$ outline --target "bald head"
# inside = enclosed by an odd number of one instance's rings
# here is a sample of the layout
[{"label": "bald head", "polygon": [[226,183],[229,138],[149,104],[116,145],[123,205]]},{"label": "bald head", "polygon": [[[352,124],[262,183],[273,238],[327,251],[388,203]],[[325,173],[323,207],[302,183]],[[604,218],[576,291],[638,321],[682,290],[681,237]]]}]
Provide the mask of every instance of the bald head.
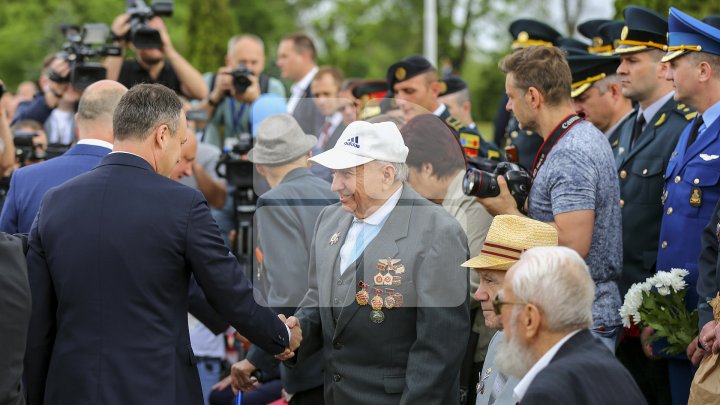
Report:
[{"label": "bald head", "polygon": [[103,140],[112,143],[113,141],[113,114],[122,96],[128,91],[125,86],[115,81],[109,80],[101,80],[87,87],[79,101],[78,111],[75,116],[78,130],[78,139],[86,139],[90,138]]}]

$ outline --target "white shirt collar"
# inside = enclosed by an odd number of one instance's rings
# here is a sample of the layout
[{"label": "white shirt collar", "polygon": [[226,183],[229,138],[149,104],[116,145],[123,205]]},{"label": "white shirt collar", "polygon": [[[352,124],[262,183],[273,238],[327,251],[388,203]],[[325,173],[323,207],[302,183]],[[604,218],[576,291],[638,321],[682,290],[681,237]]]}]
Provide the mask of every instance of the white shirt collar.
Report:
[{"label": "white shirt collar", "polygon": [[644,110],[641,109],[639,112],[643,114],[646,124],[651,122],[652,119],[655,115],[660,109],[667,101],[674,96],[674,91],[672,91],[657,100],[647,108]]},{"label": "white shirt collar", "polygon": [[568,334],[560,340],[554,345],[540,358],[517,384],[513,391],[513,399],[518,402],[522,402],[522,400],[529,387],[532,383],[534,379],[550,362],[565,342],[582,330],[579,329]]},{"label": "white shirt collar", "polygon": [[397,204],[403,189],[402,183],[396,192],[392,194],[378,210],[366,218],[361,220],[356,218],[356,220],[364,222],[371,225],[377,225],[383,222],[390,214]]},{"label": "white shirt collar", "polygon": [[107,148],[111,150],[113,149],[113,144],[110,143],[102,140],[96,139],[82,139],[77,142],[78,145],[82,144],[96,146]]},{"label": "white shirt collar", "polygon": [[294,95],[297,92],[304,92],[309,86],[319,69],[317,66],[314,66],[302,79],[291,86],[291,91]]},{"label": "white shirt collar", "polygon": [[444,111],[445,111],[446,107],[444,103],[440,103],[439,107],[434,111],[433,110],[433,114],[439,117]]}]

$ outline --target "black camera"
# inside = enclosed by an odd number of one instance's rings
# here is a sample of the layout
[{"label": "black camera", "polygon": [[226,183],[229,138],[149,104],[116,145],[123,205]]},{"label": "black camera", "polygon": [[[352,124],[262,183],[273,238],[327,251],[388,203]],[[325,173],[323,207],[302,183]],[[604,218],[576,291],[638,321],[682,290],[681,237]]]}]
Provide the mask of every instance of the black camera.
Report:
[{"label": "black camera", "polygon": [[527,171],[517,164],[508,162],[499,162],[492,173],[474,168],[469,168],[466,172],[463,182],[463,191],[466,195],[484,198],[495,197],[499,195],[500,191],[497,181],[497,176],[502,176],[506,179],[510,193],[516,201],[518,208],[521,210],[529,193],[531,178]]},{"label": "black camera", "polygon": [[47,158],[45,151],[40,148],[41,144],[34,144],[34,138],[39,134],[35,131],[18,130],[13,132],[13,141],[16,151],[16,156],[19,163],[23,166],[30,162],[36,162],[44,160]]},{"label": "black camera", "polygon": [[252,83],[250,79],[250,76],[255,74],[245,66],[240,63],[235,69],[228,73],[233,77],[233,84],[235,91],[236,95],[242,95]]},{"label": "black camera", "polygon": [[[102,64],[95,62],[89,62],[85,60],[97,56],[121,56],[121,50],[117,47],[104,45],[109,36],[109,28],[104,24],[93,23],[84,25],[82,29],[76,26],[64,25],[62,31],[68,41],[63,46],[63,50],[55,56],[64,59],[69,63],[71,71],[69,76],[63,77],[50,69],[49,74],[50,80],[60,83],[69,82],[80,92],[93,83],[106,78],[106,70]],[[101,49],[92,48],[99,45],[103,45]]]},{"label": "black camera", "polygon": [[174,5],[172,0],[156,0],[148,7],[143,0],[127,0],[127,8],[126,13],[130,15],[129,23],[131,27],[127,38],[134,44],[137,49],[146,49],[161,48],[162,42],[159,32],[146,23],[155,16],[172,16]]}]

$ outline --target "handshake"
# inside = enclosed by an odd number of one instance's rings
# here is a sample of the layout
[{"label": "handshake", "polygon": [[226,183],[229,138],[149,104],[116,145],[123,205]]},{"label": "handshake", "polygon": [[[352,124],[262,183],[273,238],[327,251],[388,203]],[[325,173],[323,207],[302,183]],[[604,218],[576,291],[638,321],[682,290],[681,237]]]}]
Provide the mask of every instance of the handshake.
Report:
[{"label": "handshake", "polygon": [[[232,365],[231,369],[230,382],[235,393],[242,391],[246,392],[253,388],[259,382],[253,374],[257,369],[249,360],[245,359]],[[280,314],[278,316],[290,330],[290,341],[289,346],[281,353],[274,356],[277,360],[284,361],[289,359],[295,356],[294,351],[299,347],[302,340],[302,331],[298,319],[292,315],[286,319],[284,315]]]}]

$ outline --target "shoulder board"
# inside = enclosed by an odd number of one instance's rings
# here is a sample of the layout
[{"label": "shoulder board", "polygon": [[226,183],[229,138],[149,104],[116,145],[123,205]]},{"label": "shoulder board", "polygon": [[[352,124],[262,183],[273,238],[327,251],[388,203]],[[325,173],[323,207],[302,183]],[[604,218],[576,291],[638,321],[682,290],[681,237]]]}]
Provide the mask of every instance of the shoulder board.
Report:
[{"label": "shoulder board", "polygon": [[698,114],[697,110],[692,112],[688,113],[684,115],[685,119],[689,121],[696,117]]},{"label": "shoulder board", "polygon": [[445,120],[446,124],[452,128],[457,132],[461,132],[459,131],[464,127],[463,123],[451,115],[449,115]]},{"label": "shoulder board", "polygon": [[500,160],[500,152],[492,149],[488,149],[487,153],[487,157],[490,159]]},{"label": "shoulder board", "polygon": [[660,126],[665,122],[667,117],[666,113],[663,113],[657,121],[656,120],[655,127],[659,127]]},{"label": "shoulder board", "polygon": [[686,105],[681,103],[676,106],[677,110],[680,110],[681,111],[686,108]]}]

